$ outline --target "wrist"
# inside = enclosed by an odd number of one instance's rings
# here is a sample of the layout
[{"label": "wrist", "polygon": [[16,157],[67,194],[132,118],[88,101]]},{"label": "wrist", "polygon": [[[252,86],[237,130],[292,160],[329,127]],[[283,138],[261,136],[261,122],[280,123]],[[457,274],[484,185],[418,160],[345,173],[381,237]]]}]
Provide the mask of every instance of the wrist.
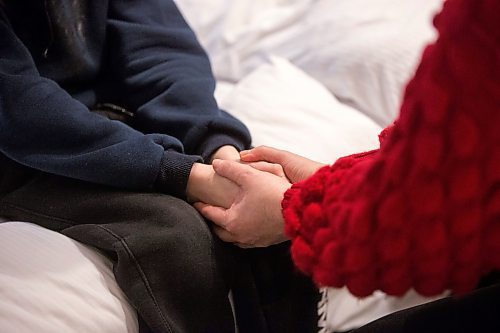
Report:
[{"label": "wrist", "polygon": [[241,160],[240,159],[239,151],[233,146],[229,145],[225,145],[217,149],[211,156],[209,162],[210,164],[215,159],[233,160],[237,161]]},{"label": "wrist", "polygon": [[313,162],[315,163],[311,168],[311,172],[309,176],[311,176],[316,173],[322,168],[326,166],[328,166],[328,164],[321,163],[317,162]]},{"label": "wrist", "polygon": [[207,179],[209,178],[212,167],[201,163],[194,163],[191,169],[188,180],[186,189],[186,193],[187,201],[192,202],[200,201],[201,194],[203,189],[207,183]]}]

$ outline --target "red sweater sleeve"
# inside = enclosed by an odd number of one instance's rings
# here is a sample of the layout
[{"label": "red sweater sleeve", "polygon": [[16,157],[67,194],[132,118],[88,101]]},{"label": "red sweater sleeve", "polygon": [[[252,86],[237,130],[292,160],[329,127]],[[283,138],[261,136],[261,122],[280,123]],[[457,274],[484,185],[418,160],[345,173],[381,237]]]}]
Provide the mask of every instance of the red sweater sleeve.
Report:
[{"label": "red sweater sleeve", "polygon": [[415,75],[407,86],[399,118],[392,129],[381,135],[382,142],[380,150],[341,158],[332,166],[324,167],[310,178],[293,186],[286,194],[282,204],[287,233],[292,239],[292,254],[298,268],[311,275],[319,285],[339,287],[346,286],[356,296],[366,296],[378,289],[392,295],[403,295],[410,287],[425,295],[437,294],[449,288],[457,292],[464,292],[473,288],[483,274],[500,267],[500,107],[500,2],[495,0],[448,0],[434,22],[439,34],[437,41],[426,49]]}]

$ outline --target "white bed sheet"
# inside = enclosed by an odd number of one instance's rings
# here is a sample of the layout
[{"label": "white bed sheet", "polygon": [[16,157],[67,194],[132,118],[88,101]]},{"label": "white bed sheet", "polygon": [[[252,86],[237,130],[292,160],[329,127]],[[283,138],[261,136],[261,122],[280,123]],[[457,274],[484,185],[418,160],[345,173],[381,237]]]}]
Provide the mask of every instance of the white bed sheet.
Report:
[{"label": "white bed sheet", "polygon": [[109,333],[138,333],[137,315],[118,286],[113,276],[111,263],[99,253],[58,233],[53,232],[33,224],[21,222],[0,222],[0,331],[16,333],[52,333],[56,332],[73,333],[88,333],[92,332]]}]

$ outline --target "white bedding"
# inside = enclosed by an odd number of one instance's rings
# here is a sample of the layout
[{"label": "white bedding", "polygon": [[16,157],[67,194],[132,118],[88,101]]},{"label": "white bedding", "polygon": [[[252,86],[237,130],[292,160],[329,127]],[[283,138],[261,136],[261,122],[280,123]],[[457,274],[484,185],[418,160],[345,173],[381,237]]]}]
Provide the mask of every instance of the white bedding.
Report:
[{"label": "white bedding", "polygon": [[[222,107],[244,120],[252,132],[255,145],[264,144],[287,149],[324,162],[333,162],[335,158],[353,152],[369,149],[376,146],[378,130],[395,118],[403,84],[412,73],[423,45],[434,37],[429,23],[431,15],[443,0],[216,0],[176,0],[210,54],[218,81],[217,97]],[[112,276],[110,262],[98,253],[63,236],[27,223],[0,223],[0,332],[71,332],[134,333],[138,331],[136,315],[117,286]],[[326,324],[328,330],[347,330],[391,311],[424,300],[416,295],[397,301],[379,293],[360,302],[344,290],[328,289],[329,304],[337,304],[337,309],[331,307]]]},{"label": "white bedding", "polygon": [[137,315],[118,286],[113,276],[111,263],[99,253],[58,233],[47,230],[33,224],[20,222],[0,223],[0,331],[7,333],[53,333],[57,332],[72,333],[108,332],[125,333],[138,333]]},{"label": "white bedding", "polygon": [[273,55],[287,59],[320,82],[342,101],[365,113],[382,126],[389,124],[397,114],[402,86],[410,76],[424,45],[433,38],[435,33],[430,24],[430,16],[440,8],[442,0],[237,0],[176,0],[191,24],[197,32],[200,39],[211,55],[215,74],[219,80],[237,83]]}]

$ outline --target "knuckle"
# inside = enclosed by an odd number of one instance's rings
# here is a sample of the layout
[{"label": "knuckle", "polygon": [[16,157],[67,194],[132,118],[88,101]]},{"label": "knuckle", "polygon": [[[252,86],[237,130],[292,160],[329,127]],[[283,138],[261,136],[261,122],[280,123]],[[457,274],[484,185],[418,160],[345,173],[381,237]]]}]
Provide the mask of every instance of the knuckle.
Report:
[{"label": "knuckle", "polygon": [[243,170],[241,174],[242,179],[246,179],[252,176],[254,170],[251,168],[245,168],[244,172]]},{"label": "knuckle", "polygon": [[228,222],[226,222],[223,227],[227,232],[231,233],[235,233],[235,227],[234,223]]}]

